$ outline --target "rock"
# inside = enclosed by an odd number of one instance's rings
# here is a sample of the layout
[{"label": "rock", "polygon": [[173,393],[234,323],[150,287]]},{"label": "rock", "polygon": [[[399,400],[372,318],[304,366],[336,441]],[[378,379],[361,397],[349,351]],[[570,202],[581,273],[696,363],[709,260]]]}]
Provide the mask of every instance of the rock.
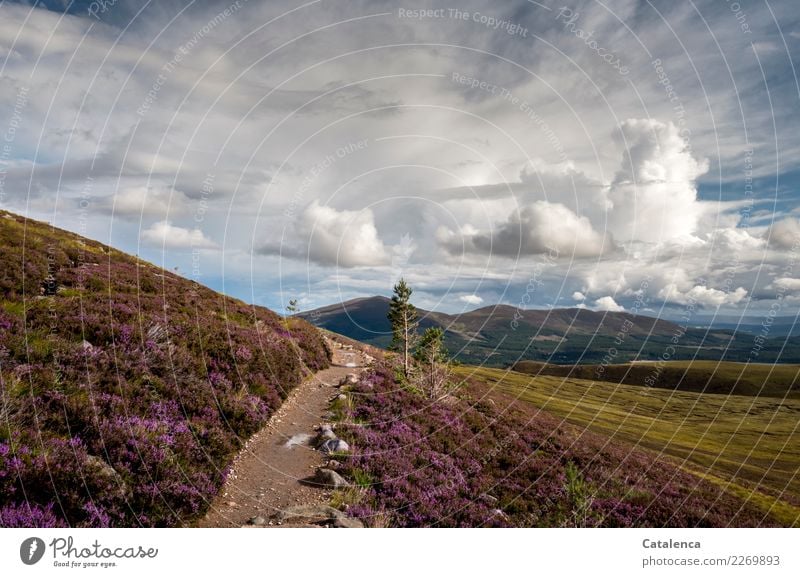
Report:
[{"label": "rock", "polygon": [[267,524],[267,519],[262,516],[258,515],[258,516],[251,517],[248,521],[248,525],[262,526]]},{"label": "rock", "polygon": [[116,497],[123,499],[129,499],[132,493],[122,477],[111,465],[101,458],[89,454],[86,459],[87,478],[99,478],[105,480],[108,484],[116,489]]},{"label": "rock", "polygon": [[328,505],[318,504],[310,504],[306,505],[297,505],[278,512],[273,517],[279,524],[294,519],[301,519],[307,522],[331,522],[340,517],[344,517],[344,513]]},{"label": "rock", "polygon": [[349,487],[350,485],[340,474],[333,470],[325,468],[321,468],[317,470],[313,480],[314,483],[327,488],[339,489]]},{"label": "rock", "polygon": [[327,440],[320,445],[319,450],[324,453],[328,454],[333,453],[345,452],[349,451],[349,446],[344,440],[338,439],[331,439]]},{"label": "rock", "polygon": [[335,386],[338,388],[345,387],[351,385],[358,384],[359,380],[358,376],[352,373],[350,373],[341,379],[339,383]]},{"label": "rock", "polygon": [[364,524],[359,520],[351,517],[347,517],[343,515],[335,519],[333,523],[333,527],[340,528],[364,528]]},{"label": "rock", "polygon": [[337,395],[336,399],[342,401],[348,400],[347,399],[347,395],[343,393]]},{"label": "rock", "polygon": [[321,444],[328,440],[333,440],[338,439],[332,428],[330,424],[325,424],[320,427],[319,432],[317,438],[317,444]]}]

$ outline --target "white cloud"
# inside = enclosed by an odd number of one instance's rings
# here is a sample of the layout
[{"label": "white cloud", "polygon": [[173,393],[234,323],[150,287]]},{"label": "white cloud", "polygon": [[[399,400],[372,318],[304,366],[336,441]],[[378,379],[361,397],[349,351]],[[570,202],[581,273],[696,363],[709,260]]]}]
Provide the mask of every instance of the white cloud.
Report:
[{"label": "white cloud", "polygon": [[630,119],[623,122],[614,139],[625,148],[622,163],[609,190],[609,198],[614,205],[609,214],[610,226],[619,242],[635,241],[658,242],[694,234],[704,211],[703,205],[697,201],[696,178],[708,171],[708,161],[697,161],[692,155],[678,129],[672,122],[664,123],[654,119]]},{"label": "white cloud", "polygon": [[176,216],[186,212],[186,199],[183,194],[177,193],[164,186],[134,186],[122,188],[117,194],[99,199],[97,203],[100,211],[125,219],[136,219],[142,217],[158,217],[165,218],[171,215]]},{"label": "white cloud", "polygon": [[[290,237],[282,247],[268,241],[256,251],[262,254],[279,254],[293,258],[306,258],[324,266],[356,267],[361,266],[378,266],[391,264],[392,260],[388,250],[379,237],[373,212],[368,209],[355,211],[335,209],[329,206],[320,205],[315,199],[297,219],[296,226],[290,232]],[[404,250],[402,246],[397,249],[409,258],[414,249],[413,244],[409,239]]]},{"label": "white cloud", "polygon": [[451,253],[457,254],[463,249],[467,251],[511,257],[524,257],[536,254],[548,253],[560,257],[594,257],[611,251],[614,247],[612,239],[594,230],[588,218],[579,216],[565,206],[544,201],[536,201],[518,210],[513,211],[506,221],[498,225],[496,230],[479,232],[469,225],[462,228],[460,234],[448,230],[440,231],[438,237]]},{"label": "white cloud", "polygon": [[800,279],[784,277],[773,280],[775,281],[771,284],[775,287],[787,292],[800,292]]},{"label": "white cloud", "polygon": [[711,235],[715,249],[726,249],[734,253],[739,253],[742,251],[762,251],[766,246],[765,240],[751,235],[747,229],[725,228],[713,232]]},{"label": "white cloud", "polygon": [[586,299],[586,295],[579,291],[575,291],[572,295],[572,299],[578,301],[582,301]]},{"label": "white cloud", "polygon": [[683,292],[678,288],[676,284],[670,284],[659,291],[658,297],[670,302],[685,305],[692,303],[697,303],[704,306],[718,307],[724,304],[736,304],[741,302],[747,297],[748,291],[742,287],[739,287],[732,292],[728,292],[700,285],[696,285],[687,291]]},{"label": "white cloud", "polygon": [[618,312],[623,312],[625,308],[617,303],[611,296],[604,296],[594,301],[594,308],[599,311]]},{"label": "white cloud", "polygon": [[484,302],[484,299],[479,296],[472,294],[468,295],[464,295],[460,296],[458,300],[467,304],[474,305],[479,305]]},{"label": "white cloud", "polygon": [[172,225],[169,221],[161,221],[153,224],[148,228],[142,231],[140,237],[143,242],[157,248],[178,249],[189,249],[193,248],[204,249],[213,249],[218,248],[217,244],[205,236],[200,229],[194,229],[192,230]]},{"label": "white cloud", "polygon": [[793,218],[785,218],[773,224],[767,232],[766,236],[769,240],[770,245],[777,248],[784,249],[794,249],[800,246],[800,220]]}]

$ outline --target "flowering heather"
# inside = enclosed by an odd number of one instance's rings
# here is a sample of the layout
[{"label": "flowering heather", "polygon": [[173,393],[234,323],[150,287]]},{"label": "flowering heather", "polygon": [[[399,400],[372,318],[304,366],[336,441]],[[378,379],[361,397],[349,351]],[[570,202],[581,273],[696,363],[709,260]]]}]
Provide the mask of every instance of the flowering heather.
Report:
[{"label": "flowering heather", "polygon": [[286,322],[267,309],[250,306],[92,241],[0,211],[0,526],[170,526],[184,524],[203,512],[222,484],[230,461],[245,439],[260,428],[288,394],[308,373],[329,366],[329,354],[317,330],[301,320]]},{"label": "flowering heather", "polygon": [[344,459],[343,473],[364,489],[360,498],[347,512],[371,525],[472,527],[483,526],[547,526],[663,527],[756,526],[775,524],[764,513],[730,495],[721,495],[718,488],[649,453],[569,425],[547,413],[494,402],[470,400],[468,391],[460,391],[461,399],[450,403],[430,403],[422,397],[397,386],[389,368],[379,367],[350,390],[351,406],[339,431],[351,445],[352,457]]}]

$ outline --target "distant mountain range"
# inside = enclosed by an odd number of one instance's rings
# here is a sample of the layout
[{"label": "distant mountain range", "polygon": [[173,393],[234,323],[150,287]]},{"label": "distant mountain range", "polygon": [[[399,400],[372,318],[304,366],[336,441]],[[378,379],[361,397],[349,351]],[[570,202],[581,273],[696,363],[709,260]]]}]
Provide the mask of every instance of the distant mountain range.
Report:
[{"label": "distant mountain range", "polygon": [[[577,308],[542,310],[524,310],[503,304],[483,307],[472,311],[454,315],[418,309],[421,329],[437,325],[445,330],[447,345],[452,355],[463,363],[509,366],[521,360],[533,360],[564,364],[580,363],[623,362],[633,360],[656,360],[666,355],[668,360],[719,359],[760,362],[800,362],[800,337],[772,336],[766,339],[757,356],[752,354],[755,337],[753,333],[729,328],[683,328],[675,322],[623,312],[601,312]],[[382,296],[359,298],[301,313],[301,317],[318,326],[379,347],[387,347],[392,340],[387,314],[390,299]]]}]

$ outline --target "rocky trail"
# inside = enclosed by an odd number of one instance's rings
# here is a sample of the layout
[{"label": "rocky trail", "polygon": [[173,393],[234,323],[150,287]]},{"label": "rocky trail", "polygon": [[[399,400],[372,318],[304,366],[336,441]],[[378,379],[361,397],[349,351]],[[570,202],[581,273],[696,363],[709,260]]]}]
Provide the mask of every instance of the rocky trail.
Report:
[{"label": "rocky trail", "polygon": [[349,345],[328,338],[333,353],[332,366],[309,377],[293,391],[263,429],[251,437],[234,461],[232,470],[220,494],[214,499],[206,516],[196,524],[200,527],[327,527],[359,527],[360,522],[327,505],[334,489],[343,487],[345,482],[329,465],[327,453],[347,450],[346,443],[337,438],[328,414],[331,401],[339,394],[338,387],[349,378],[353,383],[373,357]]}]

